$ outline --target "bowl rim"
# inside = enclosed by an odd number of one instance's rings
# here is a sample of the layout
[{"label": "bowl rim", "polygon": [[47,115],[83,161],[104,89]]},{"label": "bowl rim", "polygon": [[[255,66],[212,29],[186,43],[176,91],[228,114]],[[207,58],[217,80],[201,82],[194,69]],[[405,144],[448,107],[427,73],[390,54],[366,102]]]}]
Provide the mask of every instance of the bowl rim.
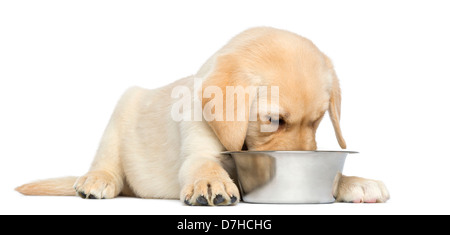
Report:
[{"label": "bowl rim", "polygon": [[324,150],[304,151],[293,150],[271,151],[250,151],[247,150],[243,151],[225,151],[220,153],[223,154],[252,154],[271,153],[286,153],[293,154],[291,153],[298,154],[317,153],[343,153],[352,154],[356,154],[360,153],[356,151],[340,150]]}]

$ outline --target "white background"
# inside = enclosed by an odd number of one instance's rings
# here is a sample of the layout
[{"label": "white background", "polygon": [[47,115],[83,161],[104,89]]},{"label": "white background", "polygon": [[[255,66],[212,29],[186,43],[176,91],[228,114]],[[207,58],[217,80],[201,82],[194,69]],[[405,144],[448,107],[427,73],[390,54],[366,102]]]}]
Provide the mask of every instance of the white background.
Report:
[{"label": "white background", "polygon": [[[449,108],[450,68],[450,5],[445,1],[234,1],[57,1],[0,1],[0,214],[253,214],[449,214],[450,144]],[[110,200],[84,200],[74,197],[25,197],[14,191],[15,187],[32,180],[71,175],[80,176],[88,170],[103,131],[118,99],[128,87],[136,85],[148,88],[156,88],[195,73],[205,60],[235,35],[253,26],[271,26],[289,30],[309,38],[334,61],[343,92],[342,127],[349,149],[361,152],[347,158],[344,174],[384,180],[391,194],[391,200],[384,204],[272,205],[240,204],[234,207],[201,208],[184,206],[180,201],[125,198]],[[338,149],[330,121],[325,118],[318,131],[317,140],[320,148]]]}]

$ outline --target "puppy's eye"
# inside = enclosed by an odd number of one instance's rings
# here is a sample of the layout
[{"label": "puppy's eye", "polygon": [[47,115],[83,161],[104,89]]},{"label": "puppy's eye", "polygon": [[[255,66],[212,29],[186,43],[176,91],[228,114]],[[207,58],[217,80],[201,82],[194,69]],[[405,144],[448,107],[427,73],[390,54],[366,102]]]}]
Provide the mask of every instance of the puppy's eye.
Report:
[{"label": "puppy's eye", "polygon": [[274,125],[277,125],[282,126],[286,123],[285,122],[282,118],[277,119],[270,117],[269,118],[269,122]]}]

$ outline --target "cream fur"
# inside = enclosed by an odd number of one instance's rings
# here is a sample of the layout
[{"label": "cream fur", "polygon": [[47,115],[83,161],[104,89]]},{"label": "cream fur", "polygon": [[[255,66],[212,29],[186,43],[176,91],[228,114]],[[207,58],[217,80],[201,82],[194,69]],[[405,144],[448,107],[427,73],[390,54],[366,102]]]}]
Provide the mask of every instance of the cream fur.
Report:
[{"label": "cream fur", "polygon": [[[154,198],[179,199],[190,205],[235,205],[239,200],[239,192],[233,181],[234,167],[230,157],[220,154],[225,150],[240,150],[245,143],[250,150],[316,150],[315,132],[324,114],[328,109],[335,129],[336,136],[343,149],[346,145],[339,126],[340,108],[340,93],[339,84],[330,60],[310,41],[293,33],[271,28],[255,28],[246,31],[234,38],[224,47],[212,56],[200,69],[196,75],[179,80],[167,86],[151,90],[135,87],[128,89],[118,103],[104,134],[96,156],[88,173],[76,180],[72,178],[61,179],[62,190],[58,185],[58,180],[36,182],[16,188],[19,192],[29,195],[73,195],[76,191],[80,196],[88,198],[114,198],[120,194],[145,198]],[[173,88],[180,86],[190,87],[191,94],[201,95],[202,88],[194,88],[194,78],[200,78],[207,85],[215,85],[223,89],[227,86],[242,85],[264,85],[280,87],[280,113],[286,120],[286,125],[271,135],[257,131],[264,121],[248,122],[186,121],[176,122],[171,117],[171,107],[178,100],[169,98]],[[359,178],[342,176],[335,191],[338,201],[361,202],[384,202],[390,197],[383,183]],[[74,190],[66,186],[74,182]],[[200,105],[204,105],[209,99],[203,99]],[[251,97],[246,105],[252,105]]]}]

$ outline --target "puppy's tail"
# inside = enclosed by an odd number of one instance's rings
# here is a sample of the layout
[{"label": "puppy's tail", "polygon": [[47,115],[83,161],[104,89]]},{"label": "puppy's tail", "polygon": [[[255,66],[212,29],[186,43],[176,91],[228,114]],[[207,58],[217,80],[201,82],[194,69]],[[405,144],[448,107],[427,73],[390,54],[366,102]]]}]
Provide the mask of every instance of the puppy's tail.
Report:
[{"label": "puppy's tail", "polygon": [[16,188],[15,190],[19,192],[24,195],[28,195],[51,196],[76,196],[76,192],[73,187],[78,177],[65,177],[61,178],[57,178],[42,180],[23,185]]}]

